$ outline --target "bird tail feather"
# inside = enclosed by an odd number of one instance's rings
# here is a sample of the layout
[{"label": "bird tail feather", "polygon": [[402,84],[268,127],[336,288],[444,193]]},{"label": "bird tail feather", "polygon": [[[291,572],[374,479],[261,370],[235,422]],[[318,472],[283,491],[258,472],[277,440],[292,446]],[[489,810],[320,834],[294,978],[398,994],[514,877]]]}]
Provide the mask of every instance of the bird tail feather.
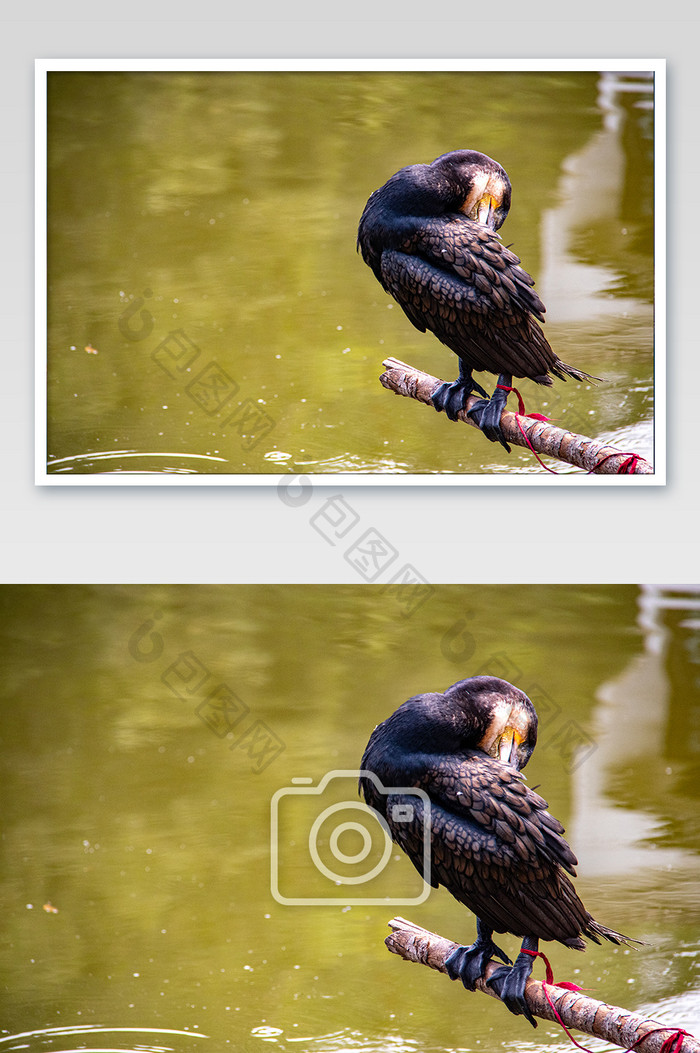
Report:
[{"label": "bird tail feather", "polygon": [[597,943],[600,943],[600,937],[616,945],[644,945],[643,941],[638,940],[620,933],[601,924],[591,918],[586,927],[584,933],[587,937]]},{"label": "bird tail feather", "polygon": [[571,378],[582,382],[586,381],[601,382],[603,379],[594,376],[570,366],[558,359],[555,365],[549,367],[551,372],[560,379],[564,380]]}]

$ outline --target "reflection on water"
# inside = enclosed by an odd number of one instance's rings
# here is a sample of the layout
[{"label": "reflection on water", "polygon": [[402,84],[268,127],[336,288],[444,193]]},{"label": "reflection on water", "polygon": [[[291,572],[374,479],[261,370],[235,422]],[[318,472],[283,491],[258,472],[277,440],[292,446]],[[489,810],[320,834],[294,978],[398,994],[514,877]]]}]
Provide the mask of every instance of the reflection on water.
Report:
[{"label": "reflection on water", "polygon": [[[682,739],[695,738],[688,751],[689,758],[700,756],[700,714],[683,706],[681,714],[671,715],[672,691],[669,676],[669,649],[682,649],[688,642],[695,650],[700,622],[700,592],[677,595],[656,586],[641,589],[639,622],[644,634],[644,648],[616,677],[601,684],[597,692],[598,705],[593,718],[598,748],[574,776],[574,807],[570,828],[580,857],[591,874],[627,874],[650,866],[676,872],[695,865],[695,847],[689,856],[677,839],[664,839],[663,801],[669,800],[669,807],[678,819],[684,814],[683,828],[692,822],[696,833],[700,834],[700,823],[696,820],[697,796],[686,802],[672,758],[663,747],[669,728],[680,727]],[[625,783],[633,783],[629,773],[643,768],[654,790],[653,803],[646,796],[637,801],[631,785],[625,793]],[[618,772],[616,791],[611,795],[608,774],[614,767]],[[700,675],[696,672],[689,685],[694,695],[700,687]],[[601,825],[611,835],[603,845],[598,837]],[[647,754],[650,741],[660,744],[651,759]],[[666,623],[669,613],[677,623],[673,634]],[[680,743],[671,751],[674,759],[684,750]],[[674,672],[682,666],[673,655]],[[656,848],[652,856],[648,850],[650,843]]]},{"label": "reflection on water", "polygon": [[[206,454],[138,453],[133,450],[117,450],[113,453],[79,454],[73,457],[63,457],[48,462],[49,469],[56,473],[65,472],[125,472],[152,473],[157,470],[148,466],[154,462],[162,464],[161,472],[176,472],[180,474],[194,473],[198,470],[185,465],[199,461],[224,462],[224,457],[213,457]],[[131,468],[125,468],[131,463]]]},{"label": "reflection on water", "polygon": [[[41,1050],[53,1050],[60,1049],[62,1053],[75,1053],[86,1050],[90,1053],[139,1053],[143,1051],[157,1053],[184,1053],[200,1049],[199,1040],[206,1039],[207,1035],[194,1035],[188,1032],[157,1028],[119,1027],[98,1027],[90,1025],[48,1028],[0,1037],[0,1050],[26,1049],[36,1053]],[[100,1043],[110,1042],[109,1046],[93,1044],[93,1037],[98,1035]],[[187,1038],[188,1042],[182,1043],[181,1038]],[[75,1039],[75,1045],[71,1044],[70,1039]]]},{"label": "reflection on water", "polygon": [[[88,455],[79,455],[50,461],[49,466],[55,473],[76,470],[81,472],[100,471],[123,471],[124,462],[133,464],[131,471],[152,472],[147,466],[151,461],[169,462],[160,471],[181,473],[196,472],[195,468],[178,465],[178,462],[193,462],[197,461],[224,462],[224,458],[207,455],[142,452],[121,450],[110,453],[96,453]],[[135,465],[135,461],[143,462],[143,466]]]},{"label": "reflection on water", "polygon": [[[53,73],[49,75],[48,455],[51,473],[172,472],[172,455],[191,459],[186,472],[215,474],[346,473],[515,472],[534,468],[530,453],[515,450],[510,457],[484,444],[483,438],[386,391],[378,384],[382,361],[390,354],[452,380],[457,359],[428,334],[419,334],[377,284],[355,251],[357,224],[368,195],[400,167],[461,147],[476,147],[504,163],[514,186],[513,206],[502,234],[535,278],[548,309],[546,333],[560,358],[606,380],[602,386],[557,383],[553,390],[522,383],[527,407],[593,437],[653,419],[653,116],[649,81],[589,73]],[[116,451],[141,453],[137,464]]]},{"label": "reflection on water", "polygon": [[538,286],[551,314],[561,322],[593,325],[601,316],[636,317],[640,298],[648,307],[647,324],[653,303],[653,271],[648,268],[648,255],[653,249],[653,182],[638,182],[638,170],[653,165],[653,76],[600,74],[597,104],[603,116],[602,126],[585,143],[563,160],[555,196],[556,206],[544,211],[542,219],[543,263]]},{"label": "reflection on water", "polygon": [[[200,1048],[202,1038],[250,1051],[265,1043],[296,1050],[449,1050],[565,1048],[559,1029],[542,1022],[536,1033],[497,1004],[388,954],[382,943],[395,906],[346,905],[335,884],[327,884],[328,906],[289,907],[273,899],[271,860],[282,859],[288,882],[306,893],[324,879],[309,850],[312,821],[280,831],[285,850],[275,856],[270,837],[271,800],[302,776],[318,787],[326,772],[356,768],[372,728],[407,697],[483,671],[506,677],[527,691],[539,711],[540,735],[527,775],[546,797],[580,859],[576,888],[596,918],[646,942],[640,949],[589,946],[584,956],[547,944],[556,977],[578,982],[594,996],[700,1031],[700,821],[700,589],[618,586],[440,586],[409,614],[402,592],[364,586],[153,586],[4,588],[0,593],[0,654],[5,672],[0,720],[3,817],[0,857],[2,1048]],[[472,938],[474,919],[441,889],[420,904],[397,909],[421,925],[455,939]],[[392,895],[413,894],[415,874],[406,857],[391,858]],[[504,936],[509,954],[517,941]]]}]

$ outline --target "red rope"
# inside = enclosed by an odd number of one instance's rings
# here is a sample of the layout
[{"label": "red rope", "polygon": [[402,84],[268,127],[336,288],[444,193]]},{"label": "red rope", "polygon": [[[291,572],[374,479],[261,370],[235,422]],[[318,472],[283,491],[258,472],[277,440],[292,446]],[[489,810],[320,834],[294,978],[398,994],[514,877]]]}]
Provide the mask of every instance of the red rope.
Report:
[{"label": "red rope", "polygon": [[519,406],[518,411],[520,415],[544,422],[547,422],[551,419],[539,413],[526,413],[525,410],[524,401],[521,394],[517,388],[498,384],[496,388],[508,392],[512,392],[516,394],[518,398],[518,402]]},{"label": "red rope", "polygon": [[[575,1040],[561,1018],[549,995],[546,985],[555,986],[573,991],[582,991],[581,987],[569,982],[555,982],[551,965],[545,954],[539,951],[533,951],[522,948],[520,953],[525,953],[535,958],[540,957],[546,965],[546,979],[542,989],[556,1019],[574,1045],[588,1053],[593,1053]],[[633,1050],[650,1035],[669,1030],[671,1033],[661,1046],[660,1053],[682,1053],[682,1049],[684,1036],[693,1037],[690,1033],[680,1028],[666,1027],[658,1027],[645,1033],[636,1040],[629,1048]]]},{"label": "red rope", "polygon": [[660,1053],[681,1053],[684,1036],[690,1037],[694,1037],[685,1030],[668,1027],[659,1027],[647,1032],[636,1040],[630,1049],[634,1049],[649,1036],[664,1031],[670,1031],[671,1033],[661,1047]]},{"label": "red rope", "polygon": [[[536,459],[544,469],[552,474],[561,474],[561,473],[545,464],[530,442],[529,437],[525,431],[519,418],[519,416],[516,416],[516,422],[521,433],[528,447],[534,455]],[[543,418],[539,415],[537,415],[538,419],[546,420],[549,418]],[[529,416],[536,416],[534,415],[526,415]]]},{"label": "red rope", "polygon": [[[498,384],[497,389],[516,394],[518,399],[518,415],[545,422],[551,419],[538,413],[526,413],[523,399],[518,389],[514,387]],[[632,453],[624,454],[626,458],[618,467],[616,474],[636,474],[636,468],[641,459],[638,454]],[[544,463],[532,445],[520,421],[517,420],[518,427],[528,447],[542,467],[552,474],[562,474]],[[590,470],[586,474],[592,474],[611,458],[622,455],[619,451],[605,456]]]},{"label": "red rope", "polygon": [[[518,415],[524,416],[544,422],[548,422],[550,419],[540,414],[527,414],[525,410],[524,401],[518,389],[514,387],[498,384],[497,389],[516,393],[518,400]],[[544,469],[552,474],[560,474],[559,472],[546,465],[532,445],[527,434],[524,429],[522,424],[516,415],[516,422],[527,446],[534,455],[536,459]]]},{"label": "red rope", "polygon": [[[636,474],[636,467],[641,458],[637,455],[633,453],[626,454],[626,460],[621,463],[618,467],[616,474]],[[616,456],[622,455],[616,452],[607,455],[600,460],[587,474],[592,474],[606,462]]]},{"label": "red rope", "polygon": [[532,951],[522,948],[520,953],[525,953],[535,958],[539,957],[544,961],[546,969],[546,979],[543,985],[543,990],[548,1003],[556,1019],[571,1041],[576,1047],[588,1053],[593,1053],[589,1049],[578,1042],[564,1023],[553,1002],[547,989],[547,985],[555,986],[573,991],[578,991],[582,990],[579,986],[566,981],[562,982],[555,982],[551,965],[545,954],[540,951]]},{"label": "red rope", "polygon": [[519,391],[514,387],[497,384],[496,389],[499,390],[503,390],[509,393],[513,392],[517,395],[519,407],[518,410],[519,414],[526,415],[525,410],[524,401]]}]

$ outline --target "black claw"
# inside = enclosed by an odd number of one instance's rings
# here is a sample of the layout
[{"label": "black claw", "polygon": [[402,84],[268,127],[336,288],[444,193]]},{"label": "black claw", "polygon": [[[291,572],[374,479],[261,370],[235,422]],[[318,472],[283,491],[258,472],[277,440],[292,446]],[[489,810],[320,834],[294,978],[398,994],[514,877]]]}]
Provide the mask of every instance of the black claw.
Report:
[{"label": "black claw", "polygon": [[511,959],[496,945],[492,943],[491,950],[491,955],[498,958],[509,966],[512,965]]},{"label": "black claw", "polygon": [[468,413],[490,441],[495,442],[500,442],[507,452],[512,452],[503,435],[500,425],[501,415],[507,404],[508,389],[512,386],[512,378],[510,374],[502,373],[499,377],[498,385],[489,400],[480,400]]},{"label": "black claw", "polygon": [[495,992],[513,1014],[518,1015],[524,1015],[533,1027],[537,1027],[537,1023],[531,1012],[525,999],[525,990],[527,982],[532,970],[532,958],[519,955],[512,967],[500,967],[494,971],[486,982]]},{"label": "black claw", "polygon": [[432,394],[432,402],[438,412],[444,411],[450,420],[457,420],[458,413],[465,408],[469,396],[475,391],[484,397],[488,397],[486,392],[473,378],[469,369],[465,368],[463,363],[460,359],[460,371],[458,379],[452,383],[444,383]]},{"label": "black claw", "polygon": [[506,451],[510,453],[511,449],[504,437],[500,425],[500,420],[502,412],[505,407],[507,398],[506,393],[496,392],[489,400],[481,400],[468,411],[468,415],[472,418],[488,439],[493,442],[500,442]]},{"label": "black claw", "polygon": [[452,383],[444,383],[432,394],[432,403],[438,412],[444,411],[449,419],[453,421],[457,420],[458,413],[464,408],[471,392],[470,388],[459,381]]},{"label": "black claw", "polygon": [[460,979],[467,990],[473,991],[477,980],[483,977],[488,961],[494,956],[511,965],[511,960],[491,940],[478,938],[473,945],[459,947],[445,960],[445,968],[448,975],[452,980]]}]

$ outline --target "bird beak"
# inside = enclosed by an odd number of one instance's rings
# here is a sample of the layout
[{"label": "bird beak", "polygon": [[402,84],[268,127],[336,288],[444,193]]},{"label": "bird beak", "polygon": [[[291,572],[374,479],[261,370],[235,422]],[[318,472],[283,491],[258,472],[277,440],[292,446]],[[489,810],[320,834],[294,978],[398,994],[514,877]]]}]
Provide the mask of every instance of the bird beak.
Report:
[{"label": "bird beak", "polygon": [[500,739],[498,746],[498,759],[502,762],[516,768],[520,767],[518,760],[518,749],[523,740],[523,738],[517,730],[509,726],[504,731]]},{"label": "bird beak", "polygon": [[498,203],[492,195],[487,193],[475,204],[473,211],[473,215],[476,221],[492,229],[496,229],[496,221],[495,210],[498,206]]}]

